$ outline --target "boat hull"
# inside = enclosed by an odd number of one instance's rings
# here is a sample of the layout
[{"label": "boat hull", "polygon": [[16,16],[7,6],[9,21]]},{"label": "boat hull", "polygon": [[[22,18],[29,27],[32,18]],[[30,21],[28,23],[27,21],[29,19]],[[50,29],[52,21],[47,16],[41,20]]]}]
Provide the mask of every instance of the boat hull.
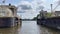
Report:
[{"label": "boat hull", "polygon": [[53,18],[42,19],[37,19],[37,24],[42,25],[49,27],[56,29],[60,29],[60,17],[55,17]]},{"label": "boat hull", "polygon": [[0,27],[10,27],[15,26],[16,22],[15,24],[15,18],[11,17],[1,17],[0,20]]}]

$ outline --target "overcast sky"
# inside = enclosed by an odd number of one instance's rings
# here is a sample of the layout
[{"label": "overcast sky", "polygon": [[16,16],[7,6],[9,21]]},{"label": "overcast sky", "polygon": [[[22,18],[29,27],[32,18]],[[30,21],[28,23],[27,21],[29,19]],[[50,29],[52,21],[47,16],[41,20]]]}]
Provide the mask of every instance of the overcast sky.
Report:
[{"label": "overcast sky", "polygon": [[[20,14],[17,15],[20,15],[23,19],[25,18],[29,19],[27,18],[32,18],[38,14],[40,10],[39,6],[44,6],[44,10],[46,10],[50,11],[50,6],[51,8],[50,4],[53,4],[53,8],[57,5],[57,1],[59,0],[6,0],[5,4],[7,4],[11,3],[11,4],[16,6],[20,6],[18,10],[20,11]],[[1,4],[3,0],[0,0],[0,4]],[[58,6],[56,10],[59,10],[59,8]],[[28,11],[28,9],[29,9],[29,10]]]}]

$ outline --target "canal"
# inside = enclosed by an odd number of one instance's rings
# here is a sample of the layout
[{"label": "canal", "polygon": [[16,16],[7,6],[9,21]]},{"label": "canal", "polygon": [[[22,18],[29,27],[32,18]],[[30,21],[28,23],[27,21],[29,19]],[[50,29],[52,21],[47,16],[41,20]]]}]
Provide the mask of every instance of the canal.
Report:
[{"label": "canal", "polygon": [[18,26],[10,28],[0,28],[0,34],[60,34],[60,31],[51,29],[46,27],[42,26],[36,24],[36,21],[22,21],[22,26]]}]

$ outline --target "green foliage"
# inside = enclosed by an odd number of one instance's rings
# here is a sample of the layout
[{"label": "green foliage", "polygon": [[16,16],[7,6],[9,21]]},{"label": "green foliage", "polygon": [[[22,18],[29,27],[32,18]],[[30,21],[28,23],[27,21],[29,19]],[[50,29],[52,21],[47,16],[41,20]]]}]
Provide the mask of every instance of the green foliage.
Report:
[{"label": "green foliage", "polygon": [[46,16],[47,17],[51,17],[52,14],[51,13],[47,13]]},{"label": "green foliage", "polygon": [[38,17],[34,17],[33,20],[36,20],[37,18]]},{"label": "green foliage", "polygon": [[[47,17],[51,17],[52,14],[50,13],[48,13],[44,16]],[[38,17],[39,16],[41,15],[39,13],[37,16],[33,18],[33,20],[36,20]]]}]

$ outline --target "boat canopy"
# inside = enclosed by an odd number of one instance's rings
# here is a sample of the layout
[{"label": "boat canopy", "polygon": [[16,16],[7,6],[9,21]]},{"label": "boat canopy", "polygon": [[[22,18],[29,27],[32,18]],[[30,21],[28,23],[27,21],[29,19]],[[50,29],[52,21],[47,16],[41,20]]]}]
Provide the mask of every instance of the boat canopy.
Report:
[{"label": "boat canopy", "polygon": [[13,13],[12,12],[9,8],[5,7],[0,7],[0,17],[13,17]]}]

